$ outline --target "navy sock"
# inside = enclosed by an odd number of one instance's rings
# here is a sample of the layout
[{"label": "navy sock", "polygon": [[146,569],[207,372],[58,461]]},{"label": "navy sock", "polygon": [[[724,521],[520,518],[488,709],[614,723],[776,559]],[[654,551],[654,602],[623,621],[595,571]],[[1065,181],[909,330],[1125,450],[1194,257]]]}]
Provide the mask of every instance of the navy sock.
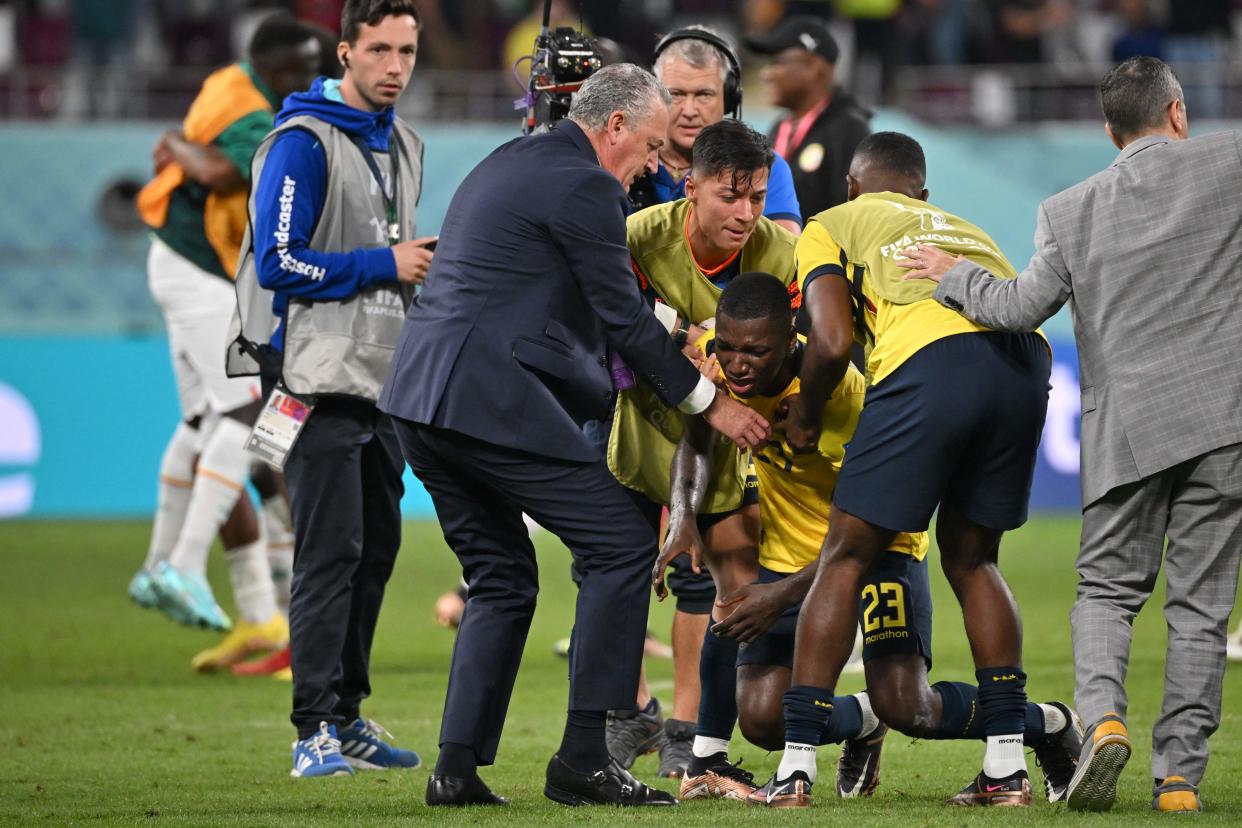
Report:
[{"label": "navy sock", "polygon": [[831,689],[808,686],[793,686],[783,696],[786,742],[810,745],[817,745],[821,743],[821,737],[828,728],[833,708],[833,695]]},{"label": "navy sock", "polygon": [[831,701],[832,707],[829,717],[818,744],[834,744],[857,738],[861,729],[863,721],[861,706],[854,696],[850,696],[844,697],[833,697]]},{"label": "navy sock", "polygon": [[942,705],[941,716],[934,735],[930,738],[947,740],[962,739],[982,739],[986,736],[982,718],[978,708],[978,687],[961,682],[951,682],[946,681],[933,684],[931,689],[941,697]]},{"label": "navy sock", "polygon": [[[928,738],[949,740],[958,739],[974,739],[983,740],[986,736],[986,729],[978,708],[978,687],[961,682],[937,682],[931,688],[940,695],[942,702],[942,714],[936,733]],[[1043,711],[1038,704],[1027,702],[1025,715],[1024,742],[1029,747],[1039,744],[1045,736],[1045,724]]]},{"label": "navy sock", "polygon": [[736,640],[718,636],[713,633],[709,624],[705,634],[700,656],[700,698],[695,735],[728,740],[732,735],[738,716],[736,693],[738,644]]},{"label": "navy sock", "polygon": [[610,762],[605,740],[606,711],[592,711],[570,710],[568,714],[562,743],[558,751],[559,758],[576,771],[589,772],[604,768]]},{"label": "navy sock", "polygon": [[477,758],[472,748],[456,743],[445,743],[440,746],[440,751],[437,759],[435,771],[437,775],[469,778],[477,775]]},{"label": "navy sock", "polygon": [[1008,734],[1025,733],[1027,702],[1025,689],[1026,675],[1020,668],[1014,666],[981,669],[976,671],[978,686],[978,706],[983,722],[985,736],[996,736]]}]

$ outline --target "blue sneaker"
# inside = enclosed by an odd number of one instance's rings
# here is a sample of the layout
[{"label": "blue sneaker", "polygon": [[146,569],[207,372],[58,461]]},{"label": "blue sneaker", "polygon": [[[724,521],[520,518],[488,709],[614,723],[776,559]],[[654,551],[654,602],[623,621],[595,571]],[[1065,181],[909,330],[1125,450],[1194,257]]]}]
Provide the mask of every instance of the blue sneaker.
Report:
[{"label": "blue sneaker", "polygon": [[421,763],[419,755],[413,751],[394,747],[386,743],[380,736],[392,738],[392,734],[376,722],[360,718],[340,731],[340,750],[346,762],[355,769],[380,770],[392,768],[411,769],[419,767]]},{"label": "blue sneaker", "polygon": [[129,598],[144,609],[155,608],[159,605],[159,599],[153,588],[150,573],[145,569],[140,569],[129,582],[128,591]]},{"label": "blue sneaker", "polygon": [[172,619],[189,626],[198,626],[225,632],[232,629],[232,622],[216,602],[210,586],[202,576],[181,571],[166,561],[160,563],[150,575],[151,585],[159,601],[159,608]]},{"label": "blue sneaker", "polygon": [[292,743],[293,767],[289,775],[294,778],[301,778],[331,776],[352,776],[353,772],[340,753],[341,743],[337,736],[335,727],[321,721],[319,731],[310,737]]}]

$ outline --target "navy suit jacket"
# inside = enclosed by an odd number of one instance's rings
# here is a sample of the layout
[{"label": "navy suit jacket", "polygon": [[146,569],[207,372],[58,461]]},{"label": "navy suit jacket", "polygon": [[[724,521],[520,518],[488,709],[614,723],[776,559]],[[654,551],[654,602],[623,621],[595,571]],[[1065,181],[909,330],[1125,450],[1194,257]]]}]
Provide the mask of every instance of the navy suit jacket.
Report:
[{"label": "navy suit jacket", "polygon": [[385,387],[378,402],[381,410],[405,420],[453,430],[490,443],[563,459],[592,462],[600,456],[580,429],[585,419],[606,419],[612,402],[612,385],[606,357],[609,345],[672,407],[692,392],[700,377],[640,297],[626,244],[626,195],[620,183],[602,168],[582,128],[566,119],[546,134],[516,139],[495,150],[466,177],[450,204],[426,284],[409,309]]}]

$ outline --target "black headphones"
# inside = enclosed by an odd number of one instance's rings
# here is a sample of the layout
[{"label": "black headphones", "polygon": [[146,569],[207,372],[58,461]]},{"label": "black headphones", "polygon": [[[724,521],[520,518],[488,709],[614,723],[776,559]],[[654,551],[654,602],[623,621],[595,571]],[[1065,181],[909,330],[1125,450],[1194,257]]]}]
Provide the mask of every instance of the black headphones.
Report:
[{"label": "black headphones", "polygon": [[717,48],[727,58],[728,70],[724,81],[723,98],[725,115],[741,118],[742,96],[741,73],[740,62],[733,48],[721,37],[711,32],[694,28],[684,28],[670,32],[662,37],[655,47],[653,63],[658,60],[662,52],[674,42],[684,40],[696,40],[705,42]]}]

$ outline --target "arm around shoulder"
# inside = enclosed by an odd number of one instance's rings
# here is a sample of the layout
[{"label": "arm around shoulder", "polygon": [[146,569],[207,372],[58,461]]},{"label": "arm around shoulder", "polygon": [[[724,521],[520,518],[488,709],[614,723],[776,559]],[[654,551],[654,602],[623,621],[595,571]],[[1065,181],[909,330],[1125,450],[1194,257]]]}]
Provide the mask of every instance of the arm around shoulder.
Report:
[{"label": "arm around shoulder", "polygon": [[588,306],[602,324],[609,343],[670,407],[679,403],[697,387],[700,374],[682,354],[639,293],[630,262],[630,253],[626,244],[625,195],[619,184],[606,172],[596,169],[582,172],[575,170],[564,178],[560,200],[550,193],[548,228]]},{"label": "arm around shoulder", "polygon": [[995,278],[989,270],[969,261],[959,262],[945,272],[934,294],[936,300],[972,320],[995,330],[1018,332],[1032,331],[1058,311],[1072,294],[1071,277],[1055,235],[1045,205],[1040,205],[1035,240],[1035,253],[1026,268],[1014,279]]}]

